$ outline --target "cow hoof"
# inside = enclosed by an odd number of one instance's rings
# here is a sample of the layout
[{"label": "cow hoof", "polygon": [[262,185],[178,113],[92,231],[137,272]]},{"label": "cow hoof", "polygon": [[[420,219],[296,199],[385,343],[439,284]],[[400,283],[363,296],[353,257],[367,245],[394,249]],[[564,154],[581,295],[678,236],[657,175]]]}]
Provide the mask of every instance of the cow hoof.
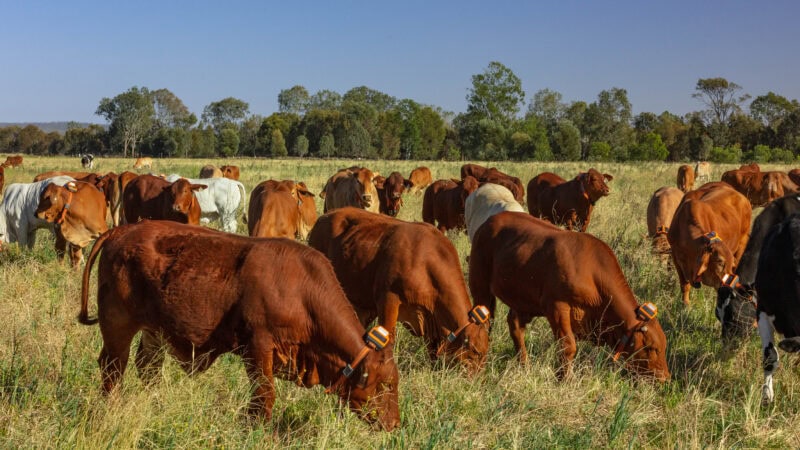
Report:
[{"label": "cow hoof", "polygon": [[692,287],[696,289],[700,289],[702,286],[700,282],[694,282],[693,284],[692,282]]},{"label": "cow hoof", "polygon": [[800,352],[800,337],[794,337],[788,338],[782,340],[777,346],[784,351],[789,353],[793,353]]},{"label": "cow hoof", "polygon": [[762,386],[762,402],[764,405],[768,405],[774,402],[774,392],[772,386],[766,384]]}]

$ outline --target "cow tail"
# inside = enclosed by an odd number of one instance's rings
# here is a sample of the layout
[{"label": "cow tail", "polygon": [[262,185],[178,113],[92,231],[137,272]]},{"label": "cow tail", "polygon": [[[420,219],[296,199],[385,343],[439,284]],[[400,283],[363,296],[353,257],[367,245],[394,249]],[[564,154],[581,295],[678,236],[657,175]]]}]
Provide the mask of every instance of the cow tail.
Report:
[{"label": "cow tail", "polygon": [[78,322],[85,325],[93,325],[98,322],[98,318],[88,318],[88,311],[89,284],[92,267],[97,256],[102,248],[105,241],[119,230],[119,227],[115,227],[101,235],[96,241],[88,257],[84,270],[82,280],[81,303],[81,307],[78,318]]}]

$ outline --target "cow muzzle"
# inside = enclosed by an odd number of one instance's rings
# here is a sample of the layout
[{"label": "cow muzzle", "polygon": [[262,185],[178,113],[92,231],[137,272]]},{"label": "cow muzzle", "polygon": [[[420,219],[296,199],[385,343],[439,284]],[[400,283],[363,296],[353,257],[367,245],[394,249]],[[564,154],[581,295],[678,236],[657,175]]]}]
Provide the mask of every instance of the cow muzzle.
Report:
[{"label": "cow muzzle", "polygon": [[362,204],[366,207],[370,207],[372,202],[372,195],[368,194],[364,194],[366,195],[362,195],[361,198]]}]

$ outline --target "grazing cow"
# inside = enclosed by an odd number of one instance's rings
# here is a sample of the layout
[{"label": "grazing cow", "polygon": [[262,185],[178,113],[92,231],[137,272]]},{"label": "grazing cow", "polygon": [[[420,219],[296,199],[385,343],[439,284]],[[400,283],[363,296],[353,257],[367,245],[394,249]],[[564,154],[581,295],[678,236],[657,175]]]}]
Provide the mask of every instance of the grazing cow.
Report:
[{"label": "grazing cow", "polygon": [[82,250],[92,241],[108,230],[106,219],[107,210],[105,194],[93,184],[82,182],[70,182],[65,185],[49,184],[40,195],[39,204],[35,213],[36,217],[54,225],[56,237],[56,248],[59,258],[63,256],[68,243],[71,262],[74,268],[78,269],[83,258]]},{"label": "grazing cow", "polygon": [[588,234],[570,233],[525,213],[503,212],[489,218],[478,230],[473,241],[469,262],[470,288],[475,305],[486,305],[494,317],[497,296],[511,308],[507,318],[510,333],[521,362],[528,361],[524,341],[525,327],[535,317],[546,316],[555,338],[562,345],[562,363],[558,371],[559,379],[572,375],[572,362],[576,353],[576,338],[607,345],[614,350],[614,361],[622,355],[633,371],[665,381],[670,377],[665,357],[666,339],[657,319],[655,305],[649,304],[639,305],[626,281],[615,255],[605,243]]},{"label": "grazing cow", "polygon": [[323,211],[327,212],[341,207],[352,206],[376,213],[380,211],[377,190],[373,182],[376,174],[366,168],[353,167],[340,170],[329,179],[319,195],[325,199]]},{"label": "grazing cow", "polygon": [[775,330],[785,337],[777,346],[788,353],[800,353],[800,215],[794,214],[773,227],[765,239],[761,249],[755,281],[755,287],[758,297],[756,312],[758,320],[758,328],[762,346],[763,361],[762,365],[765,378],[762,388],[762,399],[769,404],[774,400],[773,375],[779,365],[778,353],[773,342]]},{"label": "grazing cow", "polygon": [[403,203],[402,198],[402,193],[412,186],[410,180],[405,180],[399,172],[392,172],[378,188],[379,183],[375,183],[378,194],[379,204],[379,209],[380,213],[388,215],[392,217],[396,217]]},{"label": "grazing cow", "polygon": [[787,174],[779,171],[760,172],[749,168],[727,171],[722,176],[722,181],[730,185],[739,192],[746,196],[753,207],[763,206],[775,199],[779,198],[788,193],[797,191],[798,187],[789,178]]},{"label": "grazing cow", "polygon": [[732,277],[726,278],[718,290],[717,299],[717,306],[715,312],[722,325],[722,338],[729,343],[734,339],[749,336],[755,314],[756,297],[755,284],[759,258],[766,237],[772,228],[794,214],[800,214],[800,199],[795,193],[775,200],[766,206],[754,221],[748,242]]},{"label": "grazing cow", "polygon": [[153,161],[151,157],[141,157],[136,159],[134,165],[133,164],[133,169],[138,170],[144,168],[151,169],[152,167]]},{"label": "grazing cow", "polygon": [[224,165],[220,168],[223,177],[236,181],[238,181],[240,177],[240,170],[238,166],[232,165]]},{"label": "grazing cow", "polygon": [[466,198],[472,193],[479,188],[479,183],[474,177],[468,176],[461,181],[449,180],[438,180],[431,184],[425,191],[423,201],[422,217],[424,222],[434,225],[443,233],[450,229],[464,229],[466,225],[464,215]]},{"label": "grazing cow", "polygon": [[267,180],[257,185],[251,193],[248,209],[248,225],[249,235],[253,237],[277,237],[306,239],[317,218],[316,207],[314,201],[314,194],[309,191],[303,182]]},{"label": "grazing cow", "polygon": [[[237,212],[240,206],[244,206],[244,200],[246,196],[246,192],[242,183],[228,178],[210,178],[206,179],[186,179],[194,185],[202,185],[208,188],[194,192],[201,210],[201,218],[204,223],[219,219],[224,231],[232,233],[237,232]],[[174,182],[181,178],[178,174],[172,174],[166,177],[167,181]]]},{"label": "grazing cow", "polygon": [[[143,333],[135,358],[139,376],[151,382],[164,362],[164,344],[187,373],[203,372],[222,354],[231,352],[242,356],[251,383],[255,386],[249,412],[271,419],[276,392],[273,377],[278,376],[307,387],[322,384],[335,393],[365,420],[392,431],[399,423],[398,374],[391,347],[377,350],[376,340],[385,343],[386,331],[373,329],[364,341],[364,331],[336,278],[330,263],[322,254],[304,245],[283,239],[257,239],[164,221],[145,221],[115,228],[100,237],[90,253],[83,275],[79,322],[88,325],[99,322],[104,345],[98,359],[104,393],[110,393],[122,378],[126,368],[133,338],[141,329]],[[97,278],[97,319],[88,317],[89,284],[93,263],[102,249]]]},{"label": "grazing cow", "polygon": [[202,179],[209,178],[219,178],[223,177],[222,171],[218,168],[213,165],[206,165],[201,168],[198,178]]},{"label": "grazing cow", "polygon": [[547,172],[537,175],[528,184],[528,208],[530,214],[556,224],[564,223],[569,231],[578,226],[580,232],[585,232],[590,221],[592,211],[595,204],[600,198],[609,195],[610,189],[605,182],[613,180],[613,176],[601,173],[591,167],[588,172],[580,173],[574,180],[567,181],[553,173]]},{"label": "grazing cow", "polygon": [[21,246],[26,246],[32,250],[35,243],[37,229],[46,228],[53,231],[53,225],[35,216],[41,194],[49,184],[56,184],[60,186],[75,180],[71,177],[61,176],[33,183],[14,183],[7,186],[3,201],[0,205],[0,243],[12,243],[16,242]]},{"label": "grazing cow", "polygon": [[471,306],[457,251],[448,239],[428,224],[404,222],[393,218],[372,214],[353,208],[342,208],[321,217],[309,235],[309,245],[323,252],[332,262],[336,275],[363,324],[368,324],[378,317],[378,323],[386,328],[394,339],[398,321],[404,324],[413,335],[424,337],[430,358],[435,359],[443,352],[455,356],[472,372],[479,370],[484,364],[488,349],[488,333],[482,323],[471,323],[469,314]]},{"label": "grazing cow", "polygon": [[521,203],[524,201],[524,188],[520,179],[506,174],[495,168],[488,168],[475,164],[464,164],[461,169],[462,180],[467,176],[472,176],[481,183],[487,182],[500,185],[505,187],[511,191],[517,201]]},{"label": "grazing cow", "polygon": [[711,178],[711,168],[710,163],[703,161],[696,163],[695,170],[695,180],[698,181],[702,180],[705,181],[709,181]]},{"label": "grazing cow", "polygon": [[3,164],[6,167],[14,168],[23,165],[23,157],[20,155],[14,155],[12,156],[8,156]]},{"label": "grazing cow", "polygon": [[410,193],[415,194],[421,193],[428,186],[433,182],[432,174],[429,168],[424,166],[420,166],[420,167],[413,169],[409,175],[409,179],[411,183]]},{"label": "grazing cow", "polygon": [[648,235],[652,240],[652,244],[654,252],[659,254],[666,255],[670,253],[670,248],[667,236],[674,214],[683,197],[684,193],[679,189],[672,187],[662,187],[654,193],[647,207],[647,219]]},{"label": "grazing cow", "polygon": [[524,212],[523,208],[516,200],[510,190],[503,186],[491,183],[486,183],[481,186],[475,191],[468,196],[465,202],[465,218],[467,233],[471,243],[475,234],[481,225],[490,217],[504,211]]},{"label": "grazing cow", "polygon": [[682,165],[678,168],[677,179],[677,185],[678,189],[685,193],[691,191],[693,188],[695,180],[695,173],[691,166],[687,165]]},{"label": "grazing cow", "polygon": [[679,276],[683,302],[688,306],[690,287],[700,289],[701,283],[716,289],[723,283],[723,278],[732,274],[745,248],[749,236],[752,208],[745,197],[725,183],[715,182],[705,184],[696,190],[685,194],[673,217],[667,236],[672,252],[673,261]]},{"label": "grazing cow", "polygon": [[135,223],[142,219],[153,219],[168,220],[195,225],[199,225],[201,210],[198,201],[195,197],[194,191],[204,189],[205,185],[194,184],[183,178],[171,183],[161,178],[150,175],[141,175],[130,181],[123,192],[123,209],[127,223]]},{"label": "grazing cow", "polygon": [[48,172],[40,173],[33,178],[33,183],[37,182],[42,181],[47,179],[61,176],[65,176],[73,178],[77,180],[82,179],[91,175],[91,172],[65,171],[50,171]]},{"label": "grazing cow", "polygon": [[92,154],[86,154],[81,156],[81,164],[84,169],[93,169],[93,165],[94,157]]}]

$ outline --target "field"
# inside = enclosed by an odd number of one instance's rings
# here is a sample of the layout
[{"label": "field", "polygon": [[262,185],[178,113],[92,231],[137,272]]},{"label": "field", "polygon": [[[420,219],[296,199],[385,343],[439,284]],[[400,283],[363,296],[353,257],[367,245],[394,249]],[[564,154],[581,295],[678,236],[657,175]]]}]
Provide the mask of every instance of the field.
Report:
[{"label": "field", "polygon": [[[374,432],[319,387],[304,389],[280,380],[272,422],[255,424],[244,417],[251,389],[240,359],[224,356],[207,372],[189,378],[169,358],[157,385],[144,387],[130,365],[120,391],[106,400],[100,393],[96,359],[102,344],[98,328],[77,324],[81,276],[56,260],[51,237],[42,230],[33,253],[13,246],[0,253],[0,440],[3,447],[130,448],[448,448],[656,447],[800,447],[800,379],[794,358],[781,354],[782,365],[776,375],[776,403],[761,406],[761,355],[757,335],[736,351],[723,350],[719,337],[719,325],[713,314],[715,291],[706,287],[691,292],[692,308],[682,305],[675,270],[651,254],[644,215],[651,193],[661,186],[674,184],[678,164],[646,163],[638,164],[593,164],[598,170],[614,175],[611,195],[599,201],[588,230],[612,247],[638,300],[656,302],[667,338],[671,381],[663,385],[631,378],[610,356],[610,350],[579,343],[573,380],[556,381],[557,348],[545,319],[534,320],[526,338],[531,361],[526,367],[517,362],[505,322],[505,306],[498,308],[498,321],[493,330],[489,359],[484,372],[470,380],[459,369],[428,361],[422,343],[401,329],[395,354],[400,371],[401,427],[392,433]],[[335,169],[361,163],[386,175],[395,169],[406,175],[420,163],[430,166],[435,178],[458,177],[460,162],[277,160],[242,160],[226,161],[240,166],[247,191],[268,178],[302,180],[316,193]],[[6,170],[6,184],[31,181],[35,174],[50,170],[81,170],[77,158],[26,158],[25,167]],[[554,171],[568,179],[590,163],[501,163],[491,164],[526,181],[542,171]],[[153,172],[196,176],[202,165],[220,160],[156,160]],[[421,220],[422,195],[406,197],[399,219]],[[132,165],[129,159],[96,159],[96,171],[120,171]],[[464,262],[470,247],[465,233],[448,234]],[[714,166],[714,180],[728,167]],[[94,282],[89,305],[95,310]],[[246,234],[246,225],[240,224],[239,233]]]}]

